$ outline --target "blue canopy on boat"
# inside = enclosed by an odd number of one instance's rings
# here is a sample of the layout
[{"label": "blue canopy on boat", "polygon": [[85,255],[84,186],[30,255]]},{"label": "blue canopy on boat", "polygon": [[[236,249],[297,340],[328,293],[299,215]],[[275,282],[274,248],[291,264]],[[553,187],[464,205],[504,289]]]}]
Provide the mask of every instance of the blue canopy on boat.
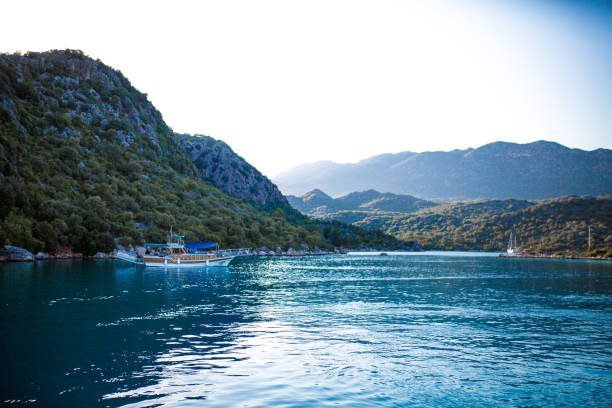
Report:
[{"label": "blue canopy on boat", "polygon": [[166,247],[168,245],[166,244],[149,243],[145,243],[145,247],[154,248],[162,247]]},{"label": "blue canopy on boat", "polygon": [[215,247],[218,244],[214,243],[188,243],[190,244],[185,244],[185,248],[190,249],[207,249]]}]

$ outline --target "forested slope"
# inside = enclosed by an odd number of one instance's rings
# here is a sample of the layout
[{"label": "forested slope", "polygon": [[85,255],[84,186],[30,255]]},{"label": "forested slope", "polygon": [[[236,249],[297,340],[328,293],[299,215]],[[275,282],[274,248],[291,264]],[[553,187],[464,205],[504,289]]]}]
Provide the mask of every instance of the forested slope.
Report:
[{"label": "forested slope", "polygon": [[565,253],[582,254],[588,250],[588,228],[591,227],[592,237],[592,250],[612,247],[612,195],[603,197],[567,197],[549,200],[533,201],[508,199],[504,200],[489,200],[477,202],[444,204],[408,214],[383,212],[355,211],[343,211],[325,215],[323,219],[347,222],[370,229],[379,229],[400,239],[413,239],[419,241],[426,249],[471,250],[499,251],[507,248],[510,231],[513,231],[518,240],[519,247],[524,251],[534,253]]},{"label": "forested slope", "polygon": [[[255,170],[240,163],[248,181],[253,173],[259,184],[245,189],[265,186],[261,193],[248,197],[227,189],[236,186],[231,173],[219,170],[208,180],[185,147],[185,138],[175,135],[144,94],[135,89],[120,72],[86,56],[80,51],[63,50],[39,53],[0,55],[0,217],[0,244],[13,244],[35,251],[53,252],[63,247],[87,254],[112,250],[118,242],[125,245],[165,241],[170,226],[194,241],[215,241],[224,246],[267,247],[312,246],[400,245],[397,241],[384,235],[344,224],[315,222],[291,208],[268,180],[258,179]],[[222,180],[227,175],[229,184],[215,184],[215,178]]]}]

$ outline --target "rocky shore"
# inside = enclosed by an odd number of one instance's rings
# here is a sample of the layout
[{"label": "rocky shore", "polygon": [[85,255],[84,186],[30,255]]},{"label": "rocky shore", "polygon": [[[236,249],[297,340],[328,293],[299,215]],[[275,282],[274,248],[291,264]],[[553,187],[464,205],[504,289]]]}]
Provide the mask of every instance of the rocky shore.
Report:
[{"label": "rocky shore", "polygon": [[310,256],[321,255],[340,254],[344,254],[348,252],[345,248],[337,248],[332,251],[325,249],[315,248],[311,250],[307,247],[298,249],[290,248],[286,251],[283,251],[279,246],[275,250],[271,250],[265,247],[261,248],[247,251],[244,256]]},{"label": "rocky shore", "polygon": [[[26,249],[10,245],[0,246],[0,262],[29,262],[49,260],[76,259],[87,258],[80,253],[74,253],[68,249],[62,249],[52,254],[41,252],[36,253],[35,255]],[[114,254],[98,253],[88,258],[103,259],[109,259],[113,258]]]},{"label": "rocky shore", "polygon": [[[90,258],[91,259],[114,259],[116,256],[116,251],[109,253],[105,253],[99,252],[92,256],[85,256],[79,253],[73,253],[68,249],[62,249],[53,254],[41,252],[34,255],[28,250],[14,246],[6,245],[0,248],[0,262],[31,262],[49,260],[60,260]],[[365,252],[372,252],[391,251],[386,248],[360,248],[348,249],[343,247],[335,248],[332,250],[316,247],[312,249],[304,245],[304,246],[298,249],[290,248],[285,251],[279,247],[272,250],[266,247],[254,249],[245,248],[241,252],[239,256],[254,256],[258,257],[271,256],[314,256],[346,254],[350,251]],[[126,248],[120,247],[119,250],[125,250],[129,252],[137,252],[140,250],[144,251],[144,247],[132,247]]]},{"label": "rocky shore", "polygon": [[6,245],[0,248],[0,261],[26,262],[34,261],[36,259],[32,253],[25,249],[10,245]]},{"label": "rocky shore", "polygon": [[[82,259],[82,258],[99,259],[114,259],[116,255],[116,251],[109,253],[105,253],[99,252],[92,256],[85,256],[79,253],[73,253],[67,249],[63,249],[53,254],[41,252],[34,255],[28,250],[14,246],[6,245],[0,248],[0,262],[31,262],[49,260]],[[344,248],[337,248],[333,250],[314,248],[313,250],[306,247],[298,249],[290,248],[284,252],[279,246],[274,250],[264,247],[257,249],[244,249],[240,256],[308,256],[338,254],[344,254],[349,251]],[[124,250],[136,252],[140,249],[144,250],[144,247],[131,247]],[[119,249],[123,250],[121,246]]]}]

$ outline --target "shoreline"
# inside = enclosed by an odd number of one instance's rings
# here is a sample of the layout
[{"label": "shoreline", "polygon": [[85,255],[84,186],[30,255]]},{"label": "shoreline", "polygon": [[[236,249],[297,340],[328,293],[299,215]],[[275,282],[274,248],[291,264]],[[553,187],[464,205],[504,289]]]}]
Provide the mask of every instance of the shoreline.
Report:
[{"label": "shoreline", "polygon": [[[355,252],[366,254],[369,253],[376,254],[378,253],[393,254],[394,251],[352,251],[345,248],[340,250],[330,251],[284,251],[280,253],[273,251],[253,251],[247,254],[241,255],[241,257],[289,257],[312,256],[339,255],[344,255],[348,253]],[[58,256],[48,255],[44,257],[40,257],[35,255],[32,258],[26,257],[19,259],[10,259],[5,256],[0,256],[0,264],[9,263],[32,263],[40,261],[57,261],[90,259],[105,260],[121,260],[112,253],[105,254],[101,253],[90,256],[79,254],[62,254]],[[496,257],[503,258],[527,259],[578,260],[583,260],[612,262],[612,258],[600,256],[596,257],[579,255],[537,254],[507,254],[501,253]],[[431,251],[414,251],[424,253]],[[467,251],[476,253],[482,251]],[[466,251],[457,251],[461,253]],[[452,251],[443,251],[446,252],[454,252]]]},{"label": "shoreline", "polygon": [[[35,255],[28,253],[18,252],[19,256],[0,256],[0,264],[11,263],[33,263],[43,261],[58,261],[91,259],[96,260],[123,260],[115,255],[117,253],[98,253],[94,255],[85,255],[78,253],[71,254],[65,253],[59,255],[43,254],[40,253]],[[248,253],[239,255],[239,257],[288,257],[311,256],[318,256],[346,254],[348,251],[344,248],[331,251],[285,251],[281,252],[269,251],[261,251],[253,250]],[[19,250],[23,250],[21,247]]]},{"label": "shoreline", "polygon": [[518,254],[514,255],[504,254],[500,254],[499,257],[504,258],[512,258],[523,259],[527,258],[532,259],[547,259],[570,260],[583,260],[604,261],[611,262],[612,258],[606,257],[594,257],[578,255],[560,255],[534,254]]}]

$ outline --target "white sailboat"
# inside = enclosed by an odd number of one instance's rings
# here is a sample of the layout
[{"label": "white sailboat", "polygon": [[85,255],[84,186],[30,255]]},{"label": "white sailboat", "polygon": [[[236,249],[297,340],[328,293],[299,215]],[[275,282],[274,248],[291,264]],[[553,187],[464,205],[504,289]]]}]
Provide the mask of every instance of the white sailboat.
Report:
[{"label": "white sailboat", "polygon": [[519,253],[519,251],[516,244],[516,236],[514,236],[514,243],[513,240],[513,234],[511,230],[510,235],[509,242],[507,250],[507,254],[510,255],[515,255]]}]

